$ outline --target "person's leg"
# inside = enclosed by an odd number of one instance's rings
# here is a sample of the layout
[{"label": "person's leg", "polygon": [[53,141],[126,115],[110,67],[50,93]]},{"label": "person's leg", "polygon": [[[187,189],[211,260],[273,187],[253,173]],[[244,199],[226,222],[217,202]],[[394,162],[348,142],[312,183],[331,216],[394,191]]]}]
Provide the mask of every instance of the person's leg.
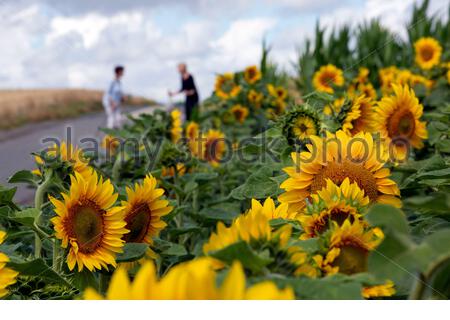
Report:
[{"label": "person's leg", "polygon": [[192,104],[190,102],[186,102],[185,105],[185,118],[186,122],[190,121],[191,120],[192,108]]},{"label": "person's leg", "polygon": [[107,119],[107,128],[112,129],[114,126],[114,113],[108,105],[104,105],[104,107]]}]

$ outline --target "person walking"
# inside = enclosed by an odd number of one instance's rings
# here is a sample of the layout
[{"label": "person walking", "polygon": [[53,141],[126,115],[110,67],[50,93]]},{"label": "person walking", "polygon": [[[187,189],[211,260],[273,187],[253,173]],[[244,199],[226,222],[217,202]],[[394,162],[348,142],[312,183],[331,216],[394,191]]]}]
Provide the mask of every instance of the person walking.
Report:
[{"label": "person walking", "polygon": [[107,128],[116,128],[120,127],[122,119],[121,110],[121,106],[124,101],[124,97],[122,89],[121,79],[124,73],[124,66],[116,66],[114,69],[114,78],[105,92],[103,96],[102,102],[104,107],[107,118]]},{"label": "person walking", "polygon": [[185,63],[180,63],[178,66],[178,70],[181,76],[182,83],[181,84],[181,89],[175,92],[169,92],[169,96],[173,96],[182,93],[186,96],[185,104],[185,118],[187,121],[191,120],[192,114],[194,110],[197,106],[199,101],[199,97],[197,89],[194,80],[193,76],[187,71],[187,67]]}]

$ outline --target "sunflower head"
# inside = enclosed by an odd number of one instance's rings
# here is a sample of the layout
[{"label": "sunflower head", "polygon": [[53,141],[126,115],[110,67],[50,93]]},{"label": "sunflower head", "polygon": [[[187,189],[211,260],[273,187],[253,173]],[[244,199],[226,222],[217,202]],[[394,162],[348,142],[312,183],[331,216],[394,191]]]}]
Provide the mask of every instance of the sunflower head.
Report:
[{"label": "sunflower head", "polygon": [[244,78],[248,84],[253,84],[260,80],[262,76],[262,73],[258,70],[257,66],[250,66],[246,68],[244,72]]},{"label": "sunflower head", "polygon": [[183,130],[182,127],[181,111],[177,109],[171,111],[170,115],[171,119],[170,133],[172,142],[177,143],[182,137]]},{"label": "sunflower head", "polygon": [[221,75],[217,76],[215,86],[215,94],[219,97],[225,100],[235,97],[240,93],[241,89],[241,87],[237,84],[235,82],[234,78],[234,74],[230,73],[228,73]]},{"label": "sunflower head", "polygon": [[331,64],[323,66],[314,74],[313,79],[313,84],[314,88],[318,91],[329,93],[334,93],[333,87],[341,87],[344,83],[344,79],[342,70]]},{"label": "sunflower head", "polygon": [[392,281],[388,280],[383,284],[365,287],[362,290],[362,296],[366,299],[376,298],[387,297],[393,296],[396,292],[394,283]]},{"label": "sunflower head", "polygon": [[89,161],[84,155],[83,151],[77,147],[70,144],[66,144],[63,140],[59,145],[55,143],[52,147],[47,150],[47,154],[50,158],[59,160],[68,163],[71,167],[74,173],[78,173],[84,176],[89,176],[91,169],[89,166]]},{"label": "sunflower head", "polygon": [[289,141],[293,142],[306,140],[312,135],[317,135],[320,133],[321,129],[319,118],[316,112],[312,111],[305,103],[305,105],[297,106],[292,108],[283,115],[278,121],[283,131],[283,135],[287,137]]},{"label": "sunflower head", "polygon": [[262,214],[270,220],[275,219],[294,219],[296,215],[288,212],[288,207],[286,204],[282,204],[277,207],[275,203],[271,197],[267,197],[269,198],[265,199],[263,204],[256,200],[252,198],[251,207],[249,210],[249,214],[255,215]]},{"label": "sunflower head", "polygon": [[269,95],[278,100],[285,100],[287,97],[287,90],[284,88],[280,86],[275,87],[273,84],[269,84],[268,83],[267,88]]},{"label": "sunflower head", "polygon": [[361,132],[352,137],[343,131],[339,131],[335,134],[327,133],[327,137],[310,136],[311,144],[306,145],[307,151],[292,154],[294,166],[283,169],[290,177],[279,186],[286,191],[278,197],[280,202],[289,204],[289,211],[299,211],[305,206],[306,200],[326,186],[328,178],[338,186],[347,178],[353,183],[357,183],[359,187],[372,202],[388,203],[398,207],[402,204],[397,197],[400,193],[396,183],[389,178],[390,170],[383,167],[388,157],[383,145],[376,143],[370,133]]},{"label": "sunflower head", "polygon": [[174,177],[175,175],[182,176],[186,173],[186,166],[182,163],[178,163],[174,166],[164,167],[162,167],[161,172],[161,176],[164,177]]},{"label": "sunflower head", "polygon": [[164,189],[158,188],[156,179],[150,174],[145,177],[142,184],[135,183],[134,188],[126,187],[127,199],[121,203],[124,209],[123,213],[126,224],[126,228],[130,232],[124,235],[124,240],[127,242],[152,244],[152,239],[159,234],[160,231],[166,227],[166,223],[160,219],[172,211],[173,207],[169,206],[169,201],[160,198],[164,195]]},{"label": "sunflower head", "polygon": [[370,72],[368,68],[364,67],[360,67],[358,71],[358,74],[354,80],[354,82],[362,84],[367,82],[368,81],[368,77]]},{"label": "sunflower head", "polygon": [[439,64],[442,51],[442,47],[436,39],[429,37],[423,37],[418,40],[414,43],[415,53],[415,60],[418,66],[423,69],[427,70]]},{"label": "sunflower head", "polygon": [[111,155],[116,153],[120,145],[121,141],[120,139],[107,134],[103,139],[101,145],[101,147],[105,149],[107,153],[107,154],[111,154]]},{"label": "sunflower head", "polygon": [[252,89],[251,89],[248,94],[247,97],[249,104],[257,109],[261,107],[263,99],[264,99],[264,94],[261,92],[257,92],[256,90]]},{"label": "sunflower head", "polygon": [[[106,299],[113,300],[207,300],[221,299],[230,300],[257,299],[279,299],[286,300],[295,298],[292,288],[279,289],[272,281],[261,282],[247,287],[245,273],[239,261],[234,262],[220,286],[218,286],[217,276],[212,259],[204,257],[179,264],[170,269],[167,274],[158,279],[155,268],[152,262],[146,262],[139,270],[133,282],[130,281],[126,272],[123,268],[116,269],[106,294]],[[84,294],[84,299],[93,300],[103,299],[104,297],[89,287]]]},{"label": "sunflower head", "polygon": [[361,218],[365,213],[370,201],[369,199],[359,187],[356,183],[350,183],[350,179],[346,178],[341,185],[337,185],[328,178],[326,187],[311,196],[310,200],[303,211],[298,218],[303,228],[304,232],[300,238],[306,239],[318,236],[329,229],[333,223],[337,223],[340,227],[347,219],[352,222]]},{"label": "sunflower head", "polygon": [[[7,287],[15,283],[16,281],[16,277],[18,276],[18,272],[6,267],[6,263],[9,262],[9,257],[3,253],[1,251],[0,254],[0,298],[4,297],[4,296],[8,295],[9,291],[8,292]],[[6,233],[5,232],[0,230],[0,243],[1,245],[4,241],[6,237]]]},{"label": "sunflower head", "polygon": [[230,111],[233,115],[236,121],[240,122],[238,123],[243,123],[249,114],[249,112],[248,108],[241,106],[243,105],[237,104],[230,109]]},{"label": "sunflower head", "polygon": [[412,147],[418,149],[423,148],[423,142],[428,136],[425,122],[421,121],[423,110],[423,106],[419,102],[415,95],[414,91],[406,85],[403,86],[392,84],[394,94],[390,96],[384,97],[379,101],[375,110],[375,114],[373,122],[373,130],[379,133],[381,137],[385,140],[393,154],[393,158],[398,161],[406,160],[408,155],[408,150]]},{"label": "sunflower head", "polygon": [[55,198],[50,198],[57,216],[51,219],[54,226],[57,238],[61,240],[63,248],[70,248],[67,257],[68,268],[72,271],[77,264],[79,272],[85,267],[90,270],[106,268],[110,265],[116,266],[115,254],[121,252],[124,244],[122,237],[128,232],[125,225],[122,207],[113,207],[118,197],[111,182],[98,177],[97,173],[91,169],[90,173],[85,177],[76,172],[71,178],[69,193],[62,193],[63,201]]},{"label": "sunflower head", "polygon": [[349,110],[345,113],[345,117],[342,123],[342,130],[348,134],[353,135],[359,132],[372,132],[371,124],[372,126],[373,116],[374,103],[371,98],[364,95],[358,95],[360,96],[353,97],[350,106]]},{"label": "sunflower head", "polygon": [[186,137],[190,140],[194,140],[197,138],[198,138],[200,130],[199,128],[199,124],[193,121],[190,121],[186,128]]},{"label": "sunflower head", "polygon": [[215,167],[219,166],[221,160],[226,150],[225,135],[221,131],[210,129],[206,134],[202,135],[201,140],[202,144],[200,145],[201,150],[199,154],[201,159],[206,161]]}]

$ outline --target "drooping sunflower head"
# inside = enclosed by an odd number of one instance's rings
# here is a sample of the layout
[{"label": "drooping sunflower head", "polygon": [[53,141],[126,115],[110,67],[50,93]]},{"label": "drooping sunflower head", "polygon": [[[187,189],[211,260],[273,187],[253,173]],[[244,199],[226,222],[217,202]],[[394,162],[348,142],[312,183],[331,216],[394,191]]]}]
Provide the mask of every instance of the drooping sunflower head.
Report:
[{"label": "drooping sunflower head", "polygon": [[62,248],[70,248],[67,257],[67,263],[70,270],[74,269],[77,264],[79,272],[85,267],[90,270],[106,268],[110,265],[116,266],[115,254],[121,252],[124,244],[122,237],[128,232],[125,225],[122,207],[113,207],[118,197],[111,182],[98,177],[97,173],[91,169],[89,176],[84,177],[77,172],[71,178],[69,193],[62,193],[63,201],[52,197],[50,199],[55,208],[54,210],[57,216],[51,219],[55,229],[56,237],[62,241]]},{"label": "drooping sunflower head", "polygon": [[186,128],[186,136],[189,140],[193,140],[198,138],[200,129],[199,128],[199,124],[193,121],[190,121]]},{"label": "drooping sunflower head", "polygon": [[377,202],[390,204],[398,207],[402,205],[398,197],[400,193],[398,186],[393,180],[389,179],[390,170],[384,167],[388,157],[383,145],[376,143],[370,133],[361,132],[352,137],[340,130],[335,134],[327,133],[327,137],[310,136],[311,144],[306,145],[307,151],[292,154],[294,166],[283,169],[290,177],[280,185],[286,191],[278,197],[280,202],[289,204],[289,211],[300,211],[305,205],[305,201],[326,186],[327,178],[339,186],[347,178],[353,183],[357,183],[372,203]]},{"label": "drooping sunflower head", "polygon": [[215,94],[219,97],[225,100],[232,98],[237,96],[241,90],[241,87],[237,84],[235,83],[234,78],[234,74],[230,73],[225,73],[225,74],[217,76],[215,84]]},{"label": "drooping sunflower head", "polygon": [[160,219],[172,211],[173,207],[169,206],[169,201],[161,198],[164,193],[164,189],[158,188],[156,179],[150,174],[145,177],[142,184],[135,183],[134,188],[126,187],[127,199],[121,203],[124,209],[124,219],[126,223],[126,228],[130,232],[124,235],[124,240],[127,242],[152,244],[152,239],[159,234],[160,231],[166,227],[166,223]]},{"label": "drooping sunflower head", "polygon": [[257,109],[261,107],[262,102],[264,98],[264,94],[261,92],[257,92],[256,90],[252,89],[251,89],[248,94],[247,97],[248,100],[250,105],[255,107]]},{"label": "drooping sunflower head", "polygon": [[375,116],[373,122],[373,127],[374,131],[379,133],[381,137],[385,139],[390,148],[393,152],[393,158],[399,161],[407,159],[408,151],[411,147],[418,149],[422,148],[424,139],[427,139],[428,135],[425,122],[420,120],[423,113],[423,106],[416,97],[414,91],[406,85],[404,86],[393,84],[394,95],[384,97],[379,101],[375,110]]},{"label": "drooping sunflower head", "polygon": [[323,66],[314,74],[313,79],[313,84],[314,88],[318,91],[329,93],[334,93],[333,87],[341,87],[344,83],[344,79],[342,70],[331,64]]},{"label": "drooping sunflower head", "polygon": [[219,166],[221,160],[226,150],[225,136],[222,132],[218,130],[210,129],[206,134],[202,135],[201,142],[202,140],[201,150],[201,154],[200,152],[201,159],[206,161],[215,167]]},{"label": "drooping sunflower head", "polygon": [[277,86],[277,87],[272,84],[268,84],[267,87],[268,93],[274,98],[278,100],[284,101],[287,97],[287,90],[281,86]]},{"label": "drooping sunflower head", "polygon": [[261,299],[279,299],[286,300],[295,298],[293,290],[288,287],[280,290],[272,281],[264,281],[247,287],[245,273],[239,261],[234,262],[220,286],[218,286],[217,276],[212,259],[203,257],[176,265],[168,271],[166,275],[158,279],[155,268],[152,262],[146,262],[139,270],[133,282],[130,281],[125,270],[120,268],[115,271],[105,297],[99,294],[93,288],[88,288],[84,294],[84,299],[91,300],[97,300],[105,298],[110,300],[209,300],[222,299],[226,300]]},{"label": "drooping sunflower head", "polygon": [[53,159],[58,159],[64,162],[69,163],[74,172],[79,173],[84,176],[89,176],[91,169],[89,165],[89,161],[84,155],[83,151],[76,146],[70,144],[66,144],[63,140],[59,145],[55,143],[52,147],[47,150],[47,155]]},{"label": "drooping sunflower head", "polygon": [[177,109],[171,111],[170,115],[171,119],[170,133],[172,142],[177,143],[182,137],[183,130],[182,126],[181,111]]},{"label": "drooping sunflower head", "polygon": [[[6,267],[6,263],[10,261],[8,256],[0,251],[0,298],[4,297],[4,296],[8,295],[9,291],[8,292],[7,287],[15,283],[16,281],[16,277],[18,276],[18,272]],[[0,230],[0,243],[1,245],[4,241],[6,237],[6,233],[5,232]]]},{"label": "drooping sunflower head", "polygon": [[120,139],[107,134],[108,135],[105,135],[100,146],[106,150],[107,154],[115,154],[120,145],[121,142]]},{"label": "drooping sunflower head", "polygon": [[353,135],[359,132],[371,132],[372,130],[371,126],[373,121],[374,103],[372,99],[364,95],[360,95],[353,98],[349,110],[345,113],[345,117],[342,124],[342,130],[348,134]]},{"label": "drooping sunflower head", "polygon": [[258,70],[257,66],[250,66],[246,68],[244,72],[244,78],[249,84],[253,84],[260,80],[262,76],[262,73]]},{"label": "drooping sunflower head", "polygon": [[341,185],[337,185],[327,178],[327,186],[311,196],[310,200],[298,218],[303,228],[304,232],[300,238],[306,239],[318,236],[329,229],[333,223],[337,223],[340,227],[344,221],[349,220],[352,222],[360,219],[365,213],[370,201],[369,199],[359,187],[357,183],[350,183],[349,179],[345,178]]},{"label": "drooping sunflower head", "polygon": [[234,117],[239,123],[243,123],[248,116],[249,115],[249,111],[248,108],[241,106],[243,105],[237,104],[230,109],[230,111]]},{"label": "drooping sunflower head", "polygon": [[323,256],[317,257],[317,262],[325,273],[330,274],[338,273],[349,274],[353,274],[367,271],[368,265],[368,258],[370,251],[372,251],[382,242],[384,235],[381,229],[368,227],[364,224],[357,220],[353,222],[347,220],[340,226],[334,223],[333,227],[327,235],[328,239],[328,252]]},{"label": "drooping sunflower head", "polygon": [[439,64],[442,51],[442,47],[436,39],[429,37],[423,37],[418,40],[414,43],[415,53],[415,61],[420,68],[427,70]]}]

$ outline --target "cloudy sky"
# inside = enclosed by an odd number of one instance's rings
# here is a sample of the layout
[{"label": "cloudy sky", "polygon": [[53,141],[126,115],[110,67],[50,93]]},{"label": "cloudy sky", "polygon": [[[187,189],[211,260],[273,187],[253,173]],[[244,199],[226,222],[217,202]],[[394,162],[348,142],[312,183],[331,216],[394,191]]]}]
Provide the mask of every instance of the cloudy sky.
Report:
[{"label": "cloudy sky", "polygon": [[[177,89],[180,83],[174,66],[180,61],[185,61],[194,75],[203,97],[209,95],[212,90],[215,73],[236,70],[259,62],[261,43],[264,36],[272,46],[272,59],[289,70],[304,39],[312,35],[315,22],[319,19],[322,26],[330,27],[346,23],[355,23],[368,18],[379,17],[384,25],[397,32],[403,30],[415,0],[186,0],[72,0],[45,0],[41,1],[21,0],[0,0],[0,38],[3,39],[0,51],[0,88],[31,88],[62,87],[105,88],[112,77],[112,66],[123,63],[126,67],[124,86],[127,92],[153,98],[163,102],[167,102],[167,89]],[[431,12],[444,16],[450,0],[431,0]]]}]

